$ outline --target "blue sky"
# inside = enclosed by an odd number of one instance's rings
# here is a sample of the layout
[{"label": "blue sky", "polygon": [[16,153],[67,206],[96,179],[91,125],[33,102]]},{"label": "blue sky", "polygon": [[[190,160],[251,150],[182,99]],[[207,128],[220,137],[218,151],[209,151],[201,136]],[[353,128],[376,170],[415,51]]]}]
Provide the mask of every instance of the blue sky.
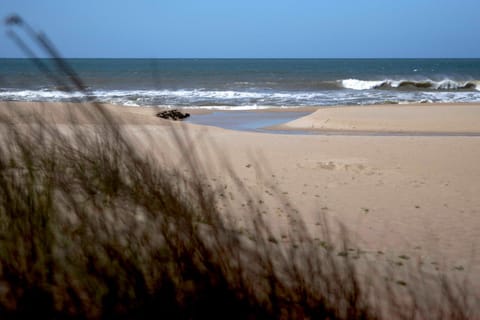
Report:
[{"label": "blue sky", "polygon": [[[480,1],[475,0],[316,0],[132,0],[0,0],[0,16],[3,20],[8,14],[18,13],[36,29],[44,31],[48,35],[65,57],[190,58],[355,58],[480,57]],[[0,57],[23,57],[22,53],[5,34],[7,29],[3,22],[0,28]]]}]

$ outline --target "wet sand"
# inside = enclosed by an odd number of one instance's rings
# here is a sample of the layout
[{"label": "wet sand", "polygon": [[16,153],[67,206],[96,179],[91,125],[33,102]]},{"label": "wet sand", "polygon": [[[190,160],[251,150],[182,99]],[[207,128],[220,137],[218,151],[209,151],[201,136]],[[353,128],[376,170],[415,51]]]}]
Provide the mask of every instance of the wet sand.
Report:
[{"label": "wet sand", "polygon": [[191,117],[185,122],[201,125],[218,127],[231,130],[256,132],[271,133],[309,134],[313,134],[315,133],[308,130],[284,130],[280,129],[276,130],[275,126],[283,124],[308,115],[312,113],[307,111],[265,111],[261,112],[241,111],[214,111],[214,112],[203,114],[192,114]]}]

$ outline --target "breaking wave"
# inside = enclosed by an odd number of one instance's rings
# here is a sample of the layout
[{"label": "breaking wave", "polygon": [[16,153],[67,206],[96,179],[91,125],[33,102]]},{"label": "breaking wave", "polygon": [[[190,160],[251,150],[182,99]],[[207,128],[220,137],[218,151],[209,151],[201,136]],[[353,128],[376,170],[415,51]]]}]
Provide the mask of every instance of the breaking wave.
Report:
[{"label": "breaking wave", "polygon": [[[343,105],[357,105],[424,102],[480,102],[480,92],[476,90],[446,90],[442,91],[428,90],[370,90],[377,88],[384,88],[387,84],[393,88],[396,84],[391,81],[367,81],[350,79],[342,81],[343,88],[339,85],[337,89],[298,91],[257,90],[210,90],[206,89],[156,90],[93,90],[87,96],[80,92],[68,92],[52,89],[27,90],[0,88],[0,101],[76,102],[91,99],[101,102],[129,106],[164,106],[198,108],[243,110],[252,109],[261,109],[271,107],[324,106]],[[408,81],[403,81],[403,86],[410,85]],[[444,84],[444,88],[450,88],[453,86]],[[420,86],[419,81],[416,86]]]},{"label": "breaking wave", "polygon": [[353,79],[346,79],[344,80],[340,80],[339,82],[343,88],[358,90],[385,89],[399,89],[430,90],[452,91],[461,90],[480,91],[480,81],[476,80],[462,81],[457,81],[449,79],[444,79],[439,81],[435,81],[430,79],[422,80],[391,80],[391,79],[376,81]]}]

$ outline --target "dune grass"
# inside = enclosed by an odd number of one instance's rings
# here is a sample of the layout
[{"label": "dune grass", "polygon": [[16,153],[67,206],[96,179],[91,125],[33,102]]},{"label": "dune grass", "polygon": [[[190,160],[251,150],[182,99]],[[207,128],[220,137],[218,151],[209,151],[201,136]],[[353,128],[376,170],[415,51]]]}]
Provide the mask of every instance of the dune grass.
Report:
[{"label": "dune grass", "polygon": [[[329,251],[320,252],[302,231],[292,237],[301,237],[302,248],[279,246],[255,206],[248,207],[252,240],[238,232],[236,226],[215,204],[219,201],[202,182],[199,161],[185,149],[184,153],[191,170],[188,176],[139,153],[109,117],[110,123],[87,131],[73,126],[63,131],[38,119],[31,124],[11,124],[4,118],[0,170],[0,311],[4,316],[43,315],[54,318],[69,316],[88,317],[141,317],[145,315],[167,315],[172,318],[302,318],[306,317],[347,318],[373,318],[357,282],[354,266],[347,262],[339,266]],[[177,135],[178,148],[186,148],[182,135]]]}]

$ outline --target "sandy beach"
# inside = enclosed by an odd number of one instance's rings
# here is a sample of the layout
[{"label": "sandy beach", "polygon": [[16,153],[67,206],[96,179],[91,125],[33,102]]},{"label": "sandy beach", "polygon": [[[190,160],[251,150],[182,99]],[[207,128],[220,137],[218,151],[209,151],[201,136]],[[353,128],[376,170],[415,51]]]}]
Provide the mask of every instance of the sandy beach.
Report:
[{"label": "sandy beach", "polygon": [[478,121],[480,114],[478,105],[470,104],[406,104],[404,105],[390,105],[329,107],[321,108],[313,114],[275,127],[279,129],[290,130],[301,130],[357,132],[423,134],[455,134],[464,135],[480,133],[480,127]]},{"label": "sandy beach", "polygon": [[[350,231],[351,240],[371,257],[397,261],[403,258],[405,263],[411,263],[471,277],[471,283],[477,286],[480,282],[480,167],[480,129],[480,105],[401,105],[324,108],[279,127],[289,130],[317,130],[315,135],[297,135],[244,132],[163,120],[154,116],[154,108],[106,106],[129,135],[139,140],[139,145],[159,159],[167,158],[178,166],[182,166],[182,155],[176,151],[175,132],[189,137],[191,154],[197,154],[206,171],[205,183],[226,190],[220,195],[229,199],[232,211],[241,226],[244,199],[229,177],[229,169],[238,177],[247,191],[261,196],[266,218],[278,232],[278,238],[288,242],[288,237],[282,235],[282,228],[295,222],[282,210],[282,203],[286,202],[297,210],[313,236],[320,233],[324,216],[328,222],[340,222]],[[13,109],[27,115],[34,110],[58,124],[68,124],[71,113],[75,114],[82,107],[74,104],[0,103],[0,114]],[[77,117],[76,125],[90,125],[96,123],[92,119]],[[338,131],[339,135],[323,134],[319,130]],[[345,135],[340,132],[357,130],[359,134]],[[29,117],[17,118],[19,122],[28,122]],[[389,135],[388,132],[402,132],[402,135]],[[140,139],[145,133],[149,138]],[[375,132],[379,135],[362,134]]]},{"label": "sandy beach", "polygon": [[[425,105],[409,105],[323,108],[309,115],[274,128],[292,130],[315,130],[318,135],[280,135],[239,132],[210,128],[191,128],[196,132],[203,132],[231,163],[232,168],[251,190],[266,195],[268,210],[273,225],[292,223],[269,195],[278,190],[297,208],[313,234],[321,228],[321,215],[342,224],[351,232],[353,242],[370,254],[383,253],[392,261],[403,261],[397,257],[407,257],[414,265],[425,265],[448,272],[462,272],[473,277],[471,283],[477,286],[480,282],[480,197],[480,167],[478,163],[480,154],[480,130],[480,105]],[[262,184],[254,166],[262,167],[266,183]],[[216,180],[223,176],[221,166],[217,166]]]}]

